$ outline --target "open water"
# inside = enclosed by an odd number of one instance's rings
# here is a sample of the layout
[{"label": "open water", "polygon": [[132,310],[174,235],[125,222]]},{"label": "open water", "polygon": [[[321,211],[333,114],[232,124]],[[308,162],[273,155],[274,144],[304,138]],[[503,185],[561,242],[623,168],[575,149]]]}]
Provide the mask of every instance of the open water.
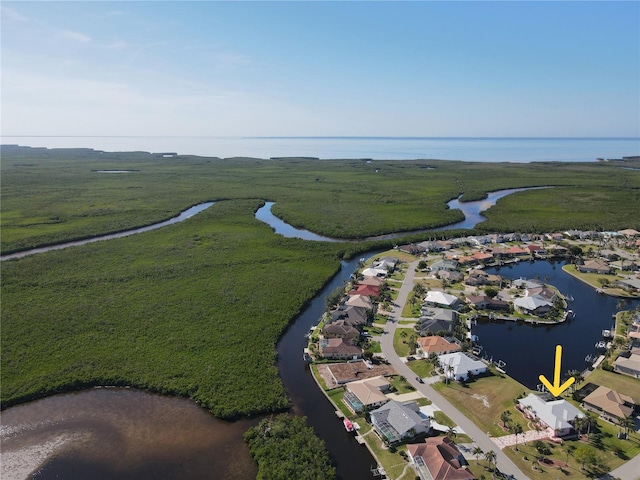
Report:
[{"label": "open water", "polygon": [[324,159],[364,158],[378,160],[434,159],[488,162],[530,162],[553,161],[573,162],[582,161],[595,161],[599,158],[609,159],[640,155],[640,138],[506,138],[436,137],[182,137],[123,137],[85,136],[81,137],[41,136],[1,136],[0,143],[37,147],[60,148],[91,148],[107,151],[121,151],[174,152],[179,154],[208,156],[224,158],[240,156],[262,158],[302,156]]}]

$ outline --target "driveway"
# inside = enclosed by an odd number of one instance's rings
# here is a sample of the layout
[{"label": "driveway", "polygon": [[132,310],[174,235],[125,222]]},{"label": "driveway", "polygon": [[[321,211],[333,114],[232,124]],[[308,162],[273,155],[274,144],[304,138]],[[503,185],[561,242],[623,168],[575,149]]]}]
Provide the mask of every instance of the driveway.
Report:
[{"label": "driveway", "polygon": [[402,310],[414,285],[414,276],[418,260],[409,264],[408,268],[390,317],[394,321],[388,321],[385,326],[385,333],[381,338],[381,346],[382,352],[397,372],[405,377],[409,383],[429,399],[461,428],[484,451],[495,451],[497,459],[496,463],[499,470],[520,480],[525,480],[529,478],[517,468],[509,458],[497,448],[495,443],[482,431],[428,384],[419,383],[415,379],[415,375],[398,356],[393,347],[393,337],[401,316]]}]

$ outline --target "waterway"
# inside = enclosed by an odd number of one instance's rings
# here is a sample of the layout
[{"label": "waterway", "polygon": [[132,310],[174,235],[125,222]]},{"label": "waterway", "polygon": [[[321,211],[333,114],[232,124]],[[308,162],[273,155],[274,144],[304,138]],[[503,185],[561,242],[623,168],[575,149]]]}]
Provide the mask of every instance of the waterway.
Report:
[{"label": "waterway", "polygon": [[[244,479],[255,478],[256,468],[242,440],[244,431],[259,420],[231,423],[221,422],[188,400],[164,397],[127,389],[95,389],[76,393],[54,396],[8,409],[2,414],[2,479],[28,478],[28,472],[37,467],[36,479],[129,478],[217,478]],[[319,319],[324,307],[324,299],[335,287],[345,282],[357,266],[358,259],[343,263],[341,270],[314,299],[287,331],[278,345],[278,368],[296,414],[303,415],[327,444],[341,479],[371,478],[370,467],[375,463],[368,451],[345,432],[330,403],[317,386],[302,359],[302,351],[306,342],[304,335]],[[485,201],[459,204],[465,212],[482,211],[506,193],[495,192],[493,198]],[[483,342],[488,352],[508,361],[509,374],[513,366],[507,351],[500,349],[500,343],[492,344],[488,339]],[[526,354],[529,363],[541,368],[548,368],[541,363],[531,361],[531,354]],[[520,275],[531,276],[548,274],[523,271]],[[568,325],[578,325],[579,314],[575,321]],[[284,234],[288,235],[297,229],[291,228]],[[581,295],[576,289],[576,304]],[[489,336],[480,331],[481,339]],[[530,346],[530,342],[523,340],[523,345]]]},{"label": "waterway", "polygon": [[114,233],[90,238],[37,248],[11,254],[0,256],[0,261],[25,257],[29,255],[83,245],[90,243],[125,237],[153,230],[184,221],[212,206],[215,202],[205,202],[200,204],[193,206],[183,211],[177,216],[165,221],[142,227]]},{"label": "waterway", "polygon": [[[537,261],[535,263],[523,262],[485,270],[489,273],[501,275],[510,279],[526,278],[539,280],[554,286],[563,294],[575,298],[569,303],[569,307],[576,315],[562,324],[533,326],[514,322],[481,322],[472,329],[472,333],[478,336],[486,357],[506,362],[505,369],[508,375],[531,389],[536,389],[540,382],[538,376],[543,373],[549,379],[553,375],[555,346],[559,344],[563,346],[562,364],[562,375],[571,370],[583,371],[588,365],[584,360],[587,355],[596,355],[595,343],[602,339],[601,334],[603,329],[610,329],[614,323],[612,316],[616,314],[619,299],[596,293],[595,289],[563,271],[562,266],[567,262]],[[637,299],[626,304],[625,309],[632,309],[640,303]]]}]

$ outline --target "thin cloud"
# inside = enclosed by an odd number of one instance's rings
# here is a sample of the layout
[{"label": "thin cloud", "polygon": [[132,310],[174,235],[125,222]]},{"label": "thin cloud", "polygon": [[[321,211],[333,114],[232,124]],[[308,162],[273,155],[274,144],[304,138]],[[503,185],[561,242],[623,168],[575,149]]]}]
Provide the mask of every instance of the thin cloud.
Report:
[{"label": "thin cloud", "polygon": [[0,12],[3,18],[6,18],[12,21],[21,22],[27,21],[28,18],[11,8],[4,6],[0,6]]},{"label": "thin cloud", "polygon": [[73,31],[69,30],[62,30],[58,33],[64,38],[73,41],[81,43],[90,43],[93,39],[89,36],[80,32]]},{"label": "thin cloud", "polygon": [[226,66],[234,67],[246,65],[250,63],[250,59],[246,55],[240,54],[226,53],[222,52],[214,55],[214,59],[218,64]]}]

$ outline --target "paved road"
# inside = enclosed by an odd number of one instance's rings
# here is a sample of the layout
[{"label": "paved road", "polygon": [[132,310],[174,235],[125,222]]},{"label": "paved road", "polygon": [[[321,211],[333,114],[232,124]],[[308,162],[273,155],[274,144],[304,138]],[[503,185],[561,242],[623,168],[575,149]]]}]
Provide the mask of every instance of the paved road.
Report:
[{"label": "paved road", "polygon": [[393,308],[391,318],[395,321],[388,321],[384,328],[385,332],[381,338],[381,346],[382,352],[397,372],[405,377],[414,387],[428,398],[470,436],[483,451],[495,451],[497,458],[497,466],[500,471],[519,480],[528,480],[527,476],[503,453],[489,437],[429,385],[420,383],[415,380],[415,375],[398,356],[393,347],[393,339],[403,308],[414,285],[414,276],[418,261],[414,261],[409,265],[404,280]]}]

